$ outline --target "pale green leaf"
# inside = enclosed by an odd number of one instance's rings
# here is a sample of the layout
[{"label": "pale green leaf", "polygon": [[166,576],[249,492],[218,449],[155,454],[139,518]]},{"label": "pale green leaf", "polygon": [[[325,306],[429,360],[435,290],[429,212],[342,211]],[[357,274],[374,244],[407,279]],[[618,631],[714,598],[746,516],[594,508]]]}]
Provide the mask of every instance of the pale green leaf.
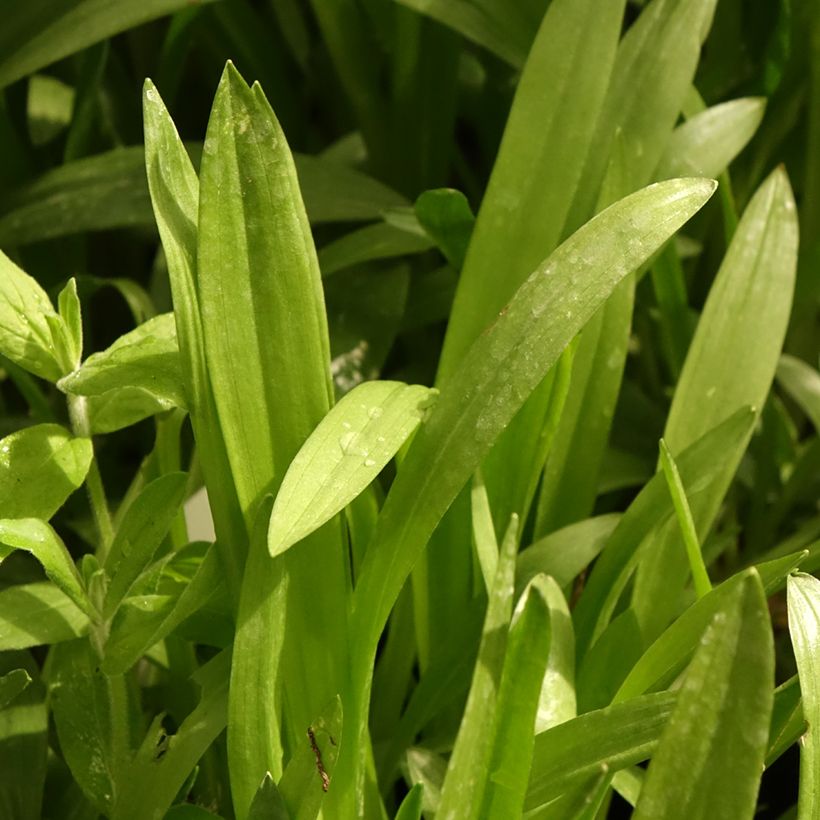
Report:
[{"label": "pale green leaf", "polygon": [[788,605],[789,627],[797,665],[802,696],[802,709],[808,728],[800,742],[800,783],[798,813],[799,820],[808,820],[820,813],[820,753],[818,749],[816,728],[820,719],[820,652],[817,647],[820,634],[820,580],[802,573],[790,577],[788,583]]},{"label": "pale green leaf", "polygon": [[268,535],[268,548],[272,557],[280,554],[330,520],[365,489],[418,426],[435,399],[436,391],[422,386],[386,381],[364,382],[342,398],[310,435],[289,466],[275,500]]},{"label": "pale green leaf", "polygon": [[779,360],[776,373],[778,382],[793,399],[811,421],[816,431],[820,432],[820,374],[817,370],[798,358],[783,353]]}]

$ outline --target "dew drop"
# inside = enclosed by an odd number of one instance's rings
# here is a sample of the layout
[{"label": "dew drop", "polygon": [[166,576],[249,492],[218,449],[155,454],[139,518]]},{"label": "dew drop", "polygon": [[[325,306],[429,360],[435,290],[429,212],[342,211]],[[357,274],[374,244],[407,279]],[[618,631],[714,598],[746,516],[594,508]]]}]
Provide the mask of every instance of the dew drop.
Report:
[{"label": "dew drop", "polygon": [[367,457],[364,461],[364,466],[369,467],[375,466],[376,462],[374,459]]},{"label": "dew drop", "polygon": [[383,408],[378,406],[374,406],[369,409],[368,414],[369,418],[374,419],[380,418],[383,412]]},{"label": "dew drop", "polygon": [[339,440],[339,445],[342,451],[342,453],[347,454],[353,446],[358,438],[358,434],[354,432],[349,432],[342,435]]}]

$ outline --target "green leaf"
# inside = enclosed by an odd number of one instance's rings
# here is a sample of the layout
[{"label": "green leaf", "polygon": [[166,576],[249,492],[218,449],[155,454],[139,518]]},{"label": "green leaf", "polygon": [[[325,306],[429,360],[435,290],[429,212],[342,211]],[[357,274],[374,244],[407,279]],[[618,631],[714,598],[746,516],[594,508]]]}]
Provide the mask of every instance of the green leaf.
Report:
[{"label": "green leaf", "polygon": [[[574,618],[580,657],[601,634],[609,621],[633,571],[640,554],[639,549],[646,538],[672,514],[672,504],[663,474],[658,472],[647,484],[632,503],[613,532],[587,580],[582,594],[574,611]],[[714,458],[715,452],[725,452],[748,438],[756,417],[750,409],[740,410],[721,425],[709,432],[678,456],[677,462],[681,477],[690,498],[697,494],[709,494],[712,485],[721,478],[723,465]]]},{"label": "green leaf", "polygon": [[446,774],[447,764],[446,760],[436,753],[421,747],[409,748],[406,755],[406,776],[413,788],[420,787],[422,791],[422,810],[431,814],[437,811],[440,799],[441,787]]},{"label": "green leaf", "polygon": [[5,86],[41,68],[106,38],[184,7],[186,0],[150,0],[137,4],[124,0],[63,0],[56,8],[47,0],[32,2],[24,8],[17,8],[11,0],[3,0],[2,15],[7,21],[0,38],[0,88]]},{"label": "green leaf", "polygon": [[551,614],[548,599],[550,582],[555,590],[554,581],[545,576],[539,576],[532,581],[516,609],[510,629],[496,709],[493,745],[481,817],[518,817],[521,813],[526,793],[532,759],[534,730],[540,697],[551,646]]},{"label": "green leaf", "polygon": [[0,816],[22,820],[41,820],[43,792],[46,773],[48,745],[48,715],[44,688],[41,684],[38,665],[28,652],[3,652],[0,656],[0,674],[5,674],[15,669],[24,669],[32,679],[32,683],[11,703],[0,712]]},{"label": "green leaf", "polygon": [[488,497],[481,472],[479,469],[474,475],[471,490],[471,516],[473,541],[486,592],[490,594],[497,569],[499,549]]},{"label": "green leaf", "polygon": [[604,547],[621,518],[620,514],[608,514],[587,519],[567,526],[551,533],[536,541],[520,553],[517,560],[516,579],[516,590],[522,590],[527,583],[540,572],[554,578],[560,587],[566,587],[595,559]]},{"label": "green leaf", "polygon": [[82,358],[83,346],[83,334],[81,304],[78,296],[76,280],[73,276],[60,292],[58,298],[58,312],[65,328],[64,341],[68,360],[78,367]]},{"label": "green leaf", "polygon": [[137,578],[147,566],[167,535],[185,497],[188,474],[178,472],[164,475],[148,484],[129,506],[118,526],[105,563],[105,569],[110,578],[102,615],[107,619],[111,618]]},{"label": "green leaf", "polygon": [[182,722],[177,732],[169,736],[161,726],[161,714],[152,724],[122,777],[122,786],[111,816],[112,820],[161,820],[198,761],[226,726],[230,659],[230,650],[221,652],[198,670],[193,677],[200,686],[201,694],[198,704]]},{"label": "green leaf", "polygon": [[268,533],[268,548],[272,556],[279,555],[328,521],[361,493],[379,473],[417,427],[434,401],[437,391],[421,386],[386,381],[380,382],[371,381],[354,388],[322,420],[293,459],[277,493]]},{"label": "green leaf", "polygon": [[536,735],[531,774],[524,810],[534,809],[558,797],[586,779],[599,775],[602,765],[607,765],[610,773],[642,761],[651,756],[675,703],[675,694],[663,692],[634,699],[626,703],[587,713]]},{"label": "green leaf", "polygon": [[36,582],[8,587],[0,591],[0,651],[23,649],[46,644],[54,644],[82,636],[87,631],[89,624],[88,616],[54,584],[47,582]]},{"label": "green leaf", "polygon": [[333,774],[339,750],[339,739],[342,735],[343,723],[341,700],[337,696],[327,705],[318,718],[312,721],[306,733],[299,738],[298,744],[278,786],[283,799],[293,820],[314,820],[319,815],[326,794],[333,786]]},{"label": "green leaf", "polygon": [[432,241],[425,236],[401,230],[388,223],[377,223],[354,231],[324,246],[318,253],[319,264],[324,278],[347,268],[369,261],[388,259],[422,252],[432,247]]},{"label": "green leaf", "polygon": [[55,382],[71,367],[71,363],[62,358],[59,346],[62,340],[55,337],[54,329],[61,333],[62,323],[47,295],[37,282],[0,251],[0,353],[24,369],[42,378]]},{"label": "green leaf", "polygon": [[[106,644],[102,668],[109,675],[123,674],[156,644],[197,613],[211,608],[218,610],[225,591],[224,576],[217,553],[211,545],[195,542],[155,563],[132,586],[133,595],[123,601],[114,617]],[[209,634],[197,640],[209,645],[224,646],[230,641],[220,639],[221,626],[218,621],[209,623]]]},{"label": "green leaf", "polygon": [[174,315],[169,313],[152,318],[121,337],[104,351],[93,354],[77,370],[60,380],[58,387],[66,393],[87,396],[101,396],[112,391],[135,389],[142,390],[154,400],[158,413],[173,407],[186,407],[181,374]]},{"label": "green leaf", "polygon": [[753,572],[746,575],[706,631],[688,670],[675,707],[651,762],[635,813],[636,820],[647,818],[737,818],[753,816],[768,741],[769,723],[773,703],[774,651],[769,614],[760,578]]},{"label": "green leaf", "polygon": [[22,693],[31,682],[32,678],[26,670],[22,669],[15,669],[0,677],[0,710],[5,708],[21,693]]},{"label": "green leaf", "polygon": [[97,657],[88,640],[79,640],[60,644],[52,649],[50,679],[50,701],[62,754],[73,776],[87,797],[100,812],[110,813],[116,801],[118,788],[131,755],[131,745],[136,722],[125,679],[121,676],[109,677],[100,670]]},{"label": "green leaf", "polygon": [[7,518],[33,517],[49,520],[83,482],[94,456],[90,439],[73,437],[65,428],[54,424],[43,424],[22,429],[0,440],[0,516]]},{"label": "green leaf", "polygon": [[422,816],[424,793],[424,786],[420,783],[416,783],[412,787],[403,800],[395,816],[395,820],[421,820]]},{"label": "green leaf", "polygon": [[820,631],[820,581],[809,575],[800,573],[788,579],[788,605],[789,627],[797,665],[803,704],[803,712],[808,728],[800,742],[800,776],[798,816],[801,820],[813,817],[820,811],[820,756],[817,744],[816,728],[820,715],[820,670],[818,648],[818,635]]},{"label": "green leaf", "polygon": [[417,218],[424,230],[440,249],[448,262],[459,272],[463,267],[475,223],[475,218],[466,197],[460,192],[453,189],[443,188],[426,191],[417,198],[414,209]]},{"label": "green leaf", "polygon": [[796,357],[783,354],[779,360],[776,373],[778,382],[794,400],[810,420],[816,430],[820,433],[820,374],[817,370]]},{"label": "green leaf", "polygon": [[[793,296],[797,258],[798,229],[793,196],[784,169],[776,169],[755,194],[744,213],[710,291],[679,379],[667,420],[664,438],[674,455],[743,406],[751,406],[759,413],[769,393],[786,333]],[[633,603],[646,638],[653,639],[676,614],[680,593],[687,577],[686,558],[677,532],[670,527],[647,552],[636,575]],[[721,449],[723,469],[711,492],[690,500],[695,525],[701,533],[709,531],[749,440],[743,438],[730,449]]]},{"label": "green leaf", "polygon": [[277,787],[270,773],[266,773],[252,800],[247,816],[249,820],[290,820],[291,816]]},{"label": "green leaf", "polygon": [[22,519],[0,519],[0,561],[8,556],[13,550],[18,549],[31,553],[42,565],[48,577],[83,611],[92,616],[95,610],[87,598],[83,582],[65,545],[54,530],[44,521],[33,518]]},{"label": "green leaf", "polygon": [[733,159],[738,155],[754,135],[763,117],[766,102],[764,98],[749,97],[729,101],[709,108],[697,114],[675,129],[668,142],[656,174],[657,179],[663,179],[682,176],[700,176],[715,178],[724,172]]},{"label": "green leaf", "polygon": [[499,556],[498,565],[489,597],[480,646],[467,701],[447,770],[437,814],[441,819],[478,817],[493,751],[493,731],[488,729],[498,718],[499,694],[508,642],[509,625],[513,607],[515,557],[518,533],[518,518],[513,516],[503,539]]}]

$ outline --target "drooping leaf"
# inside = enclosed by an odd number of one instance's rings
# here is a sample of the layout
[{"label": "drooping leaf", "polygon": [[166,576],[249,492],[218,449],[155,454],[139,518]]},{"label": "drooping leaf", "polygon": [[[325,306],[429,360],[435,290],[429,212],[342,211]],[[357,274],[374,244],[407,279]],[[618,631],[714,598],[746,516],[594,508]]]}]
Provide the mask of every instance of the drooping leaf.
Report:
[{"label": "drooping leaf", "polygon": [[280,554],[327,522],[357,496],[378,474],[420,423],[435,399],[436,391],[422,386],[384,381],[364,382],[345,396],[316,427],[289,466],[276,497],[268,534],[268,548],[272,557]]},{"label": "drooping leaf", "polygon": [[43,424],[24,428],[0,440],[0,515],[4,518],[19,518],[28,517],[50,519],[69,497],[85,480],[93,455],[90,439],[73,437],[65,428],[55,424]]},{"label": "drooping leaf", "polygon": [[663,692],[634,699],[626,703],[587,713],[536,735],[534,752],[525,810],[529,810],[548,803],[587,778],[598,775],[604,763],[611,773],[651,757],[675,703],[675,694]]},{"label": "drooping leaf", "polygon": [[790,577],[788,583],[788,604],[789,628],[796,658],[802,697],[802,711],[809,728],[800,742],[800,778],[798,816],[801,820],[815,816],[820,808],[820,756],[817,744],[816,728],[820,715],[820,667],[818,663],[818,635],[820,631],[820,581],[811,576],[802,573]]},{"label": "drooping leaf", "polygon": [[7,21],[0,39],[0,52],[3,56],[0,66],[0,88],[5,86],[24,76],[88,46],[134,26],[176,11],[184,6],[183,0],[150,0],[137,4],[122,0],[111,3],[100,0],[64,0],[56,7],[48,2],[33,2],[24,8],[15,8],[11,2],[5,2],[2,12]]},{"label": "drooping leaf", "polygon": [[83,582],[65,545],[55,531],[43,520],[32,518],[0,519],[0,560],[4,559],[14,550],[18,549],[31,553],[42,565],[48,577],[81,609],[89,615],[93,615],[94,609],[87,597]]},{"label": "drooping leaf", "polygon": [[762,585],[755,572],[745,576],[707,629],[687,673],[676,704],[650,765],[635,812],[636,820],[660,817],[677,818],[735,818],[753,816],[767,746],[774,685],[774,651],[770,620]]},{"label": "drooping leaf", "polygon": [[88,616],[64,593],[56,585],[49,582],[36,582],[8,587],[0,591],[0,651],[23,649],[41,645],[54,644],[82,636],[88,628],[89,622]]}]

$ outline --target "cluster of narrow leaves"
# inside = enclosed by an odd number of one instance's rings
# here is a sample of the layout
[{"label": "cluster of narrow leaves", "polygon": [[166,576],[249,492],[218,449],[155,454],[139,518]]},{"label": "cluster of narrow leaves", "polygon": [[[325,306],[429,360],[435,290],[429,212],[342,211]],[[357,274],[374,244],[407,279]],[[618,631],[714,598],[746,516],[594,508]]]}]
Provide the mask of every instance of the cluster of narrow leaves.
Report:
[{"label": "cluster of narrow leaves", "polygon": [[[413,206],[383,183],[338,161],[293,154],[267,96],[228,63],[219,82],[202,148],[184,144],[157,88],[149,79],[143,89],[144,149],[123,149],[101,164],[65,166],[21,192],[0,218],[0,239],[14,248],[62,232],[115,225],[123,212],[84,217],[72,196],[95,174],[139,172],[140,214],[150,205],[174,309],[155,316],[145,292],[127,280],[113,280],[138,322],[105,349],[88,354],[77,282],[69,279],[55,300],[10,257],[0,252],[0,349],[6,374],[30,409],[28,422],[0,441],[0,816],[170,820],[292,818],[597,818],[630,806],[635,818],[752,818],[765,772],[800,741],[800,788],[786,797],[801,820],[820,816],[820,583],[818,489],[820,389],[813,311],[792,311],[795,292],[814,300],[810,250],[798,257],[798,214],[788,175],[781,165],[740,195],[728,169],[762,122],[763,100],[744,97],[707,106],[693,85],[716,0],[650,0],[638,14],[623,0],[446,3],[399,0],[410,10],[390,7],[409,32],[442,39],[441,64],[454,34],[413,13],[422,12],[521,72],[491,174],[475,217],[464,194],[444,188],[422,192]],[[363,28],[336,3],[314,3],[316,19],[351,100],[372,170],[385,178],[391,162],[372,93]],[[377,379],[401,325],[411,339],[445,316],[449,319],[434,377]],[[152,423],[155,443],[115,504],[100,468],[106,441]],[[20,15],[19,48],[0,59],[0,85],[43,65],[43,46]],[[179,6],[169,0],[132,7],[128,18],[96,17],[100,38]],[[189,498],[206,488],[215,537],[194,541],[185,511]],[[66,54],[83,43],[79,0],[41,39],[63,39]],[[313,227],[321,221],[370,222],[315,248]],[[437,260],[409,284],[398,258]],[[358,298],[384,311],[362,326]],[[72,514],[83,486],[88,514]],[[53,224],[55,190],[65,213]]]}]

